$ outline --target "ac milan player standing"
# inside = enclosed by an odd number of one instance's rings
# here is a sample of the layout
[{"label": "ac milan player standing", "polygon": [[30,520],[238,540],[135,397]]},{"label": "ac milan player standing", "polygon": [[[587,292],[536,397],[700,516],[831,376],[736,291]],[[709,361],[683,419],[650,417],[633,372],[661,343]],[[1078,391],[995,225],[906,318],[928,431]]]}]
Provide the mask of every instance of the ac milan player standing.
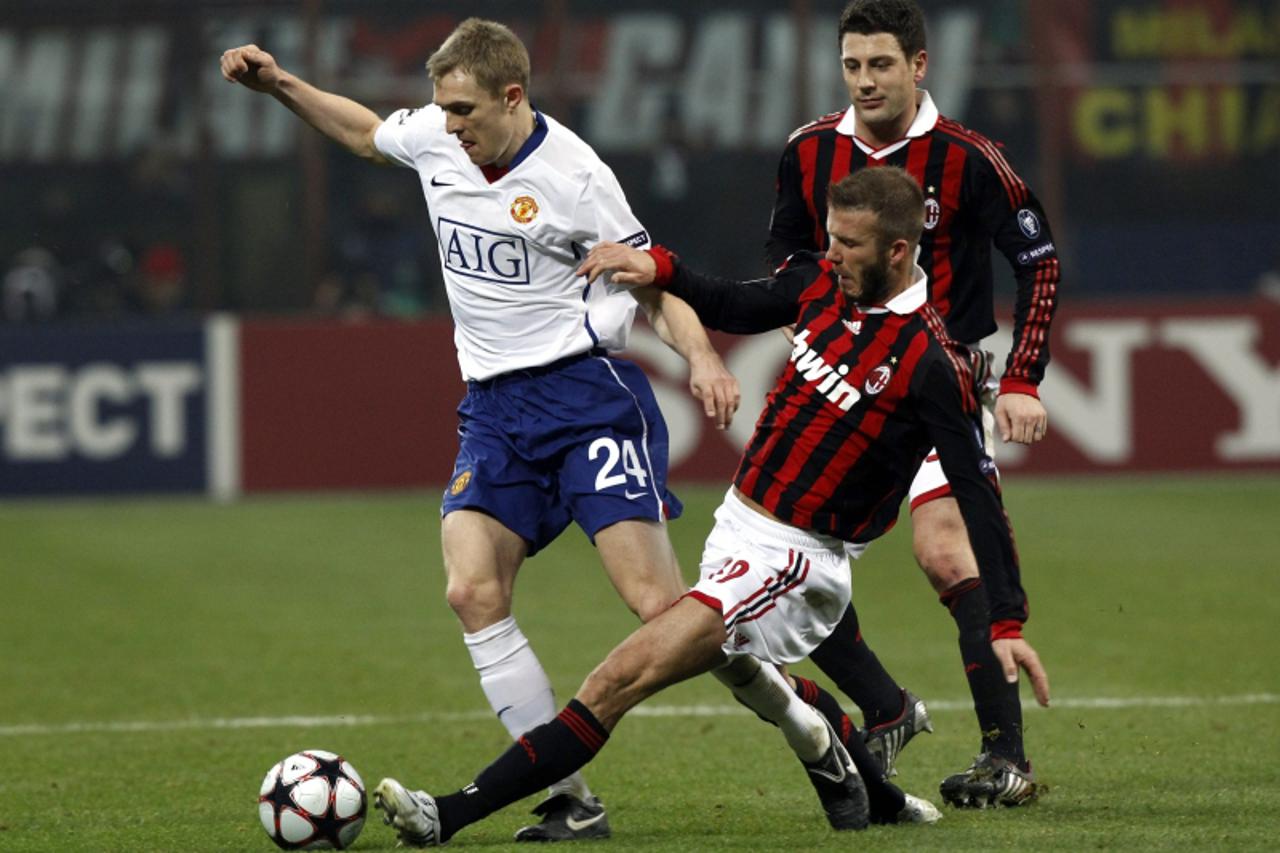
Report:
[{"label": "ac milan player standing", "polygon": [[[823,249],[828,245],[826,187],[852,172],[885,164],[903,167],[920,183],[925,193],[926,219],[918,261],[929,279],[929,300],[943,317],[951,337],[972,345],[995,331],[991,250],[993,243],[1012,266],[1018,283],[1012,347],[1001,381],[990,380],[984,402],[988,445],[993,421],[1003,439],[1031,445],[1045,436],[1048,416],[1036,393],[1049,358],[1048,333],[1057,298],[1059,263],[1049,227],[1039,202],[990,140],[939,114],[928,92],[915,87],[924,80],[928,64],[923,14],[914,0],[853,0],[841,15],[839,35],[844,78],[852,106],[803,126],[791,135],[781,160],[767,252],[775,268],[797,251]],[[918,562],[958,623],[967,673],[982,734],[981,752],[970,768],[943,781],[942,796],[954,805],[1020,804],[1034,799],[1036,787],[1023,747],[1017,669],[1027,669],[1040,704],[1048,704],[1047,682],[1033,650],[1021,639],[1022,620],[991,613],[989,653],[976,662],[964,648],[987,627],[970,624],[977,610],[963,605],[966,599],[985,596],[984,578],[970,548],[962,518],[936,454],[928,456],[910,490],[914,550]],[[923,703],[895,683],[863,640],[852,605],[837,629],[813,654],[813,659],[858,705],[866,717],[868,744],[890,771],[899,751],[918,730],[931,729]]]}]

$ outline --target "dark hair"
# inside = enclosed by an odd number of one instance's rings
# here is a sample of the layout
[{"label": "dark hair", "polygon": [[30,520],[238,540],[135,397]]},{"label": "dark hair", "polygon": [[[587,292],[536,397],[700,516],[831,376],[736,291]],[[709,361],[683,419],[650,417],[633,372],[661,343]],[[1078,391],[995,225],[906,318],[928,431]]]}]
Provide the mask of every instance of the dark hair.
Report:
[{"label": "dark hair", "polygon": [[457,68],[473,76],[477,84],[492,95],[499,96],[503,87],[510,84],[519,84],[527,93],[529,88],[530,60],[526,48],[516,35],[506,26],[496,22],[472,17],[463,21],[428,60],[426,66],[432,79],[438,81]]},{"label": "dark hair", "polygon": [[842,42],[845,34],[850,32],[865,35],[885,32],[894,36],[908,59],[926,49],[926,36],[923,12],[914,0],[853,0],[845,8],[840,19],[838,38]]},{"label": "dark hair", "polygon": [[862,209],[875,214],[877,218],[876,231],[882,250],[897,240],[904,239],[912,246],[918,245],[923,230],[924,218],[924,198],[920,186],[912,176],[896,165],[861,169],[828,186],[827,197],[829,207],[835,209]]}]

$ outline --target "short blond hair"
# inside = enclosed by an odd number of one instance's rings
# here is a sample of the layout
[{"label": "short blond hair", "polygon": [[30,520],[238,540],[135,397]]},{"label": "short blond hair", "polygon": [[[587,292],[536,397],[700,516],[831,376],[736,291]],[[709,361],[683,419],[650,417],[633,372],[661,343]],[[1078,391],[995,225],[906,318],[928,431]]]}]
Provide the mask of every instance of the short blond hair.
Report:
[{"label": "short blond hair", "polygon": [[517,83],[528,93],[530,70],[530,61],[527,49],[511,29],[498,22],[473,17],[462,21],[428,60],[425,66],[434,81],[438,81],[454,70],[461,70],[471,75],[480,87],[495,96],[500,96],[504,86]]}]

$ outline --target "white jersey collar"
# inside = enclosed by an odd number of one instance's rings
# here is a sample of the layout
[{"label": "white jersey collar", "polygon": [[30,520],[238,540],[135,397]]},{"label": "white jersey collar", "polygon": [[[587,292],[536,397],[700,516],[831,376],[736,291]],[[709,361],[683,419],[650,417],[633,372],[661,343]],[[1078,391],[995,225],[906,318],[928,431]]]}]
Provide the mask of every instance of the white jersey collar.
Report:
[{"label": "white jersey collar", "polygon": [[911,125],[903,138],[881,148],[877,149],[865,142],[856,135],[856,115],[854,106],[850,105],[836,127],[836,131],[851,138],[863,153],[877,159],[883,159],[907,144],[913,139],[923,136],[933,130],[939,118],[939,113],[927,90],[917,88],[917,113]]},{"label": "white jersey collar", "polygon": [[927,278],[922,268],[917,264],[913,264],[912,273],[912,282],[908,287],[886,302],[884,306],[857,306],[865,314],[885,313],[890,312],[904,316],[918,311],[927,301],[928,296],[927,287]]}]

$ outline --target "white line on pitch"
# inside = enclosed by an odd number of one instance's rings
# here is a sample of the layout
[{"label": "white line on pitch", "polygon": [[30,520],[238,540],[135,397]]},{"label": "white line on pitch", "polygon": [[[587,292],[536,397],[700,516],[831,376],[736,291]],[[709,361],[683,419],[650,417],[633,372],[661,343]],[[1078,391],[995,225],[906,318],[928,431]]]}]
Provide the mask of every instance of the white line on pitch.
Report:
[{"label": "white line on pitch", "polygon": [[[488,719],[494,715],[488,709],[458,712],[429,712],[412,715],[358,715],[198,718],[162,721],[73,722],[58,724],[17,724],[0,726],[0,737],[94,733],[140,733],[185,730],[351,727],[473,721]],[[1067,709],[1185,708],[1190,707],[1280,704],[1280,694],[1258,693],[1221,697],[1172,696],[1168,697],[1120,697],[1068,698],[1054,700],[1052,708]],[[640,705],[628,714],[638,717],[712,717],[747,715],[749,711],[738,705]],[[972,709],[971,703],[963,700],[935,700],[927,703],[930,711],[959,711]],[[1042,710],[1033,703],[1026,703],[1024,709]]]}]

